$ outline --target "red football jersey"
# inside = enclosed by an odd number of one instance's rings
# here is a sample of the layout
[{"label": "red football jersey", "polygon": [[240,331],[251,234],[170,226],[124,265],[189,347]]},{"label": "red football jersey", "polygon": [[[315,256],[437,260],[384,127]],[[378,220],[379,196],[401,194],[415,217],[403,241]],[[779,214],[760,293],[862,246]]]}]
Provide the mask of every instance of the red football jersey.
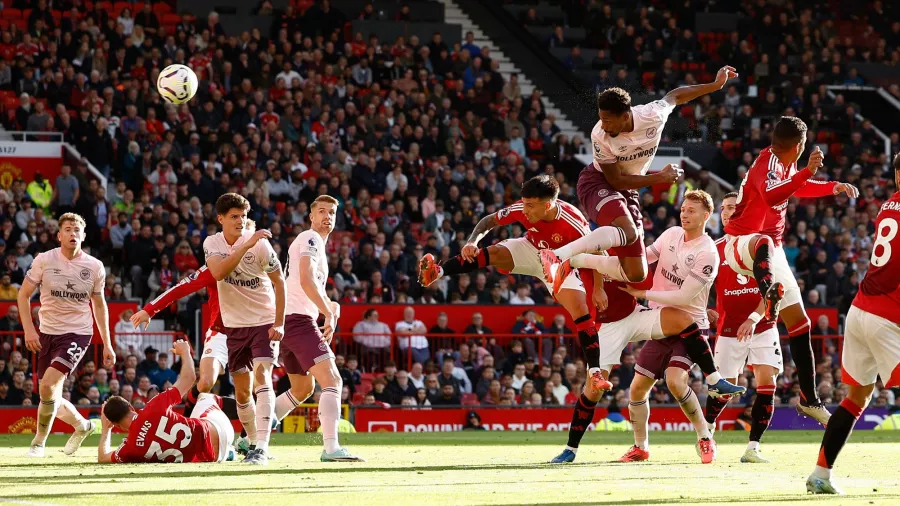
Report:
[{"label": "red football jersey", "polygon": [[513,204],[500,210],[497,214],[497,220],[500,225],[506,225],[518,222],[526,229],[525,238],[537,248],[542,249],[558,248],[584,236],[590,234],[590,228],[587,221],[577,208],[561,200],[557,200],[557,213],[553,220],[532,223],[527,220],[523,211],[523,204],[520,200]]},{"label": "red football jersey", "polygon": [[176,388],[170,388],[150,401],[132,422],[128,435],[113,455],[113,461],[117,463],[198,462],[215,462],[217,458],[217,449],[212,447],[208,425],[199,419],[189,418],[175,412],[171,407],[181,402],[182,396]]},{"label": "red football jersey", "polygon": [[900,324],[900,259],[892,259],[893,253],[900,253],[900,192],[895,192],[893,196],[882,205],[876,220],[876,233],[872,251],[870,266],[859,287],[853,305],[863,310],[894,322]]},{"label": "red football jersey", "polygon": [[811,180],[812,173],[804,168],[798,171],[795,163],[785,167],[771,151],[768,147],[763,149],[749,170],[740,187],[736,209],[725,229],[726,234],[737,236],[761,233],[770,236],[777,246],[782,243],[788,199],[793,196],[800,197],[821,197],[833,195],[835,183]]},{"label": "red football jersey", "polygon": [[210,328],[217,332],[225,332],[218,303],[217,282],[205,264],[191,275],[184,278],[173,287],[161,294],[157,298],[145,305],[143,309],[152,317],[164,308],[187,296],[197,292],[206,287],[209,295],[208,305],[210,309]]},{"label": "red football jersey", "polygon": [[[617,322],[629,316],[637,305],[637,300],[629,294],[619,289],[626,284],[619,281],[604,280],[604,287],[608,300],[608,306],[606,311],[600,312],[594,307],[591,295],[593,288],[593,280],[590,269],[580,269],[581,274],[588,296],[589,305],[595,312],[595,322],[599,324]],[[644,282],[631,285],[637,288],[648,289],[652,286],[652,275],[648,277]],[[619,256],[618,248],[612,248],[607,253],[612,256]]]},{"label": "red football jersey", "polygon": [[[716,310],[719,314],[717,326],[717,332],[718,336],[736,337],[738,329],[746,320],[748,315],[756,309],[761,299],[759,289],[754,278],[737,273],[727,265],[724,251],[726,244],[725,237],[716,241],[720,264],[717,276],[715,280],[716,300]],[[775,324],[762,319],[755,327],[755,332],[760,333],[773,328]]]}]

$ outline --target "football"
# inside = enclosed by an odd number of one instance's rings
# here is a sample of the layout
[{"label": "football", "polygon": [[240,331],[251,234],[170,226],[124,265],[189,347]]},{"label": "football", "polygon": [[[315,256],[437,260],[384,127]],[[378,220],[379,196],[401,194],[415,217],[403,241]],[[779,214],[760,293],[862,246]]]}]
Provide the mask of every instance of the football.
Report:
[{"label": "football", "polygon": [[197,91],[198,81],[196,74],[187,66],[179,64],[174,64],[167,67],[160,72],[157,81],[157,89],[163,99],[168,102],[174,104],[181,104],[189,101]]}]

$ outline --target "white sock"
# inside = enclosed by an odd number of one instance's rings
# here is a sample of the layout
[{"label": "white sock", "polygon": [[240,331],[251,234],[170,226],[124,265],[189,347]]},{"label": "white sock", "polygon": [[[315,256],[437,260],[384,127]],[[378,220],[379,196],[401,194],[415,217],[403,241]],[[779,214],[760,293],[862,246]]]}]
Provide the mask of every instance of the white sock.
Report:
[{"label": "white sock", "polygon": [[721,375],[718,371],[706,376],[705,380],[707,385],[713,385],[715,384],[722,379]]},{"label": "white sock", "polygon": [[567,445],[566,444],[565,449],[577,454],[578,447],[572,447]]},{"label": "white sock", "polygon": [[688,389],[688,393],[678,401],[682,410],[693,425],[697,434],[698,440],[706,438],[712,439],[698,399],[693,390]]},{"label": "white sock", "polygon": [[760,442],[758,441],[749,441],[747,446],[746,449],[748,450],[757,451],[759,450]]},{"label": "white sock", "polygon": [[31,445],[38,444],[45,444],[57,412],[58,400],[52,399],[48,401],[41,400],[38,406],[37,425],[37,431]]},{"label": "white sock", "polygon": [[243,426],[251,445],[256,445],[256,406],[251,396],[250,402],[243,404],[237,403],[238,416]]},{"label": "white sock", "polygon": [[831,469],[823,467],[817,465],[814,470],[813,475],[821,479],[830,480],[831,476]]},{"label": "white sock", "polygon": [[649,450],[648,426],[650,413],[650,408],[647,399],[640,401],[630,401],[629,408],[630,420],[633,426],[635,446],[643,450]]},{"label": "white sock", "polygon": [[60,420],[70,425],[77,430],[84,431],[90,428],[90,422],[82,416],[71,402],[63,398],[56,401],[58,407],[57,411],[57,415]]},{"label": "white sock", "polygon": [[275,395],[272,386],[268,385],[261,385],[256,390],[256,398],[257,402],[256,411],[256,448],[264,451],[268,451],[268,445],[271,434],[271,421],[275,415]]},{"label": "white sock", "polygon": [[580,254],[569,258],[570,265],[574,268],[588,268],[599,272],[614,280],[624,282],[628,281],[618,257],[601,255],[587,254]]},{"label": "white sock", "polygon": [[276,398],[275,403],[275,416],[277,420],[281,421],[301,403],[295,399],[290,390],[288,390]]},{"label": "white sock", "polygon": [[338,425],[340,418],[340,394],[336,387],[327,387],[322,390],[319,403],[319,416],[323,433],[323,441],[326,453],[332,453],[340,449],[338,438]]},{"label": "white sock", "polygon": [[598,372],[602,371],[602,369],[598,367],[591,367],[588,372],[588,376],[592,376],[596,373],[594,372]]},{"label": "white sock", "polygon": [[624,246],[626,241],[625,237],[625,233],[620,227],[604,226],[594,230],[589,234],[580,238],[557,249],[553,252],[562,260],[568,259],[578,254],[585,253],[593,253],[610,249],[616,247]]}]

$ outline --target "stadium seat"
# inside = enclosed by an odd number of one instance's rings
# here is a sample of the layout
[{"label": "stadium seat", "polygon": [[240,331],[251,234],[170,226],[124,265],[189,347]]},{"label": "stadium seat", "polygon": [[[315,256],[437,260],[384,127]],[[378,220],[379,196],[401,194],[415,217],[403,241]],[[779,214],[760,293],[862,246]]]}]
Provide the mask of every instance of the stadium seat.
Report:
[{"label": "stadium seat", "polygon": [[362,382],[361,384],[357,386],[357,391],[362,393],[364,395],[369,392],[372,391],[373,387],[371,382]]},{"label": "stadium seat", "polygon": [[113,6],[112,2],[104,1],[103,2],[99,2],[97,5],[98,10],[104,10],[108,12],[112,12]]},{"label": "stadium seat", "polygon": [[4,8],[0,14],[3,19],[13,20],[14,19],[22,19],[22,12],[20,9],[12,8]]},{"label": "stadium seat", "polygon": [[134,6],[129,2],[114,2],[113,7],[113,11],[120,12],[126,8],[130,9],[132,13],[132,18],[134,15],[136,10]]},{"label": "stadium seat", "polygon": [[175,13],[166,13],[161,16],[160,22],[167,25],[169,24],[173,25],[177,25],[181,20],[181,16]]},{"label": "stadium seat", "polygon": [[479,405],[480,403],[477,394],[473,393],[466,393],[462,395],[461,401],[462,405],[466,406]]},{"label": "stadium seat", "polygon": [[157,14],[157,16],[168,13],[173,12],[172,7],[167,4],[163,3],[158,3],[153,6],[153,12]]},{"label": "stadium seat", "polygon": [[351,402],[351,404],[358,405],[356,404],[361,404],[363,403],[366,395],[360,392],[355,392],[352,397]]}]

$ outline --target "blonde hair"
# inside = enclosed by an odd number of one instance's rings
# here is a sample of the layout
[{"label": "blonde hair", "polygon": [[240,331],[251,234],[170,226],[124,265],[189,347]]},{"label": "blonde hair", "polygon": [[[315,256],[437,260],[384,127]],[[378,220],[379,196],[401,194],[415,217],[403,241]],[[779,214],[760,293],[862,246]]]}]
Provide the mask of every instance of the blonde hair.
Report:
[{"label": "blonde hair", "polygon": [[689,200],[701,204],[708,212],[712,213],[714,208],[713,200],[710,194],[703,190],[691,190],[686,192],[684,196],[684,200]]},{"label": "blonde hair", "polygon": [[86,227],[86,223],[83,217],[78,214],[70,212],[67,212],[60,216],[58,223],[59,228],[62,228],[65,223],[69,221],[81,226],[83,231]]},{"label": "blonde hair", "polygon": [[320,195],[311,203],[310,208],[311,211],[315,209],[320,203],[324,203],[334,205],[336,208],[339,204],[337,199],[329,195]]}]

